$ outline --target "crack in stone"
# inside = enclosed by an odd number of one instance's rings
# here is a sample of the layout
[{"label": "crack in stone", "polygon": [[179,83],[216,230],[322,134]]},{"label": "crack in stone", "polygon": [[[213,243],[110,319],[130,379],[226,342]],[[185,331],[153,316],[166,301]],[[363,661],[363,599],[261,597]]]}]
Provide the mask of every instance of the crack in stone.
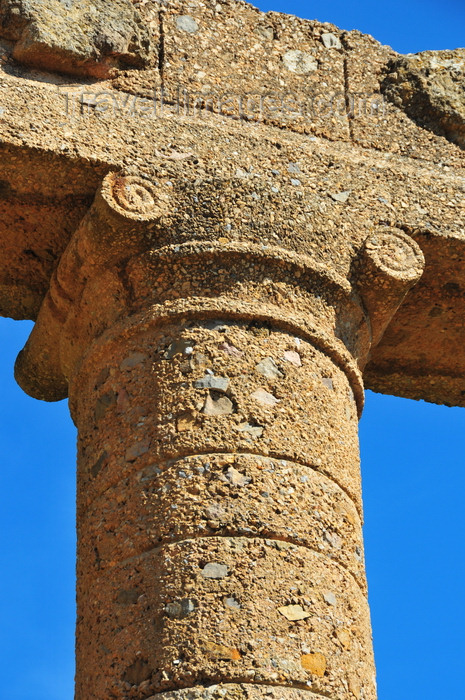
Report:
[{"label": "crack in stone", "polygon": [[164,11],[160,10],[158,14],[159,28],[159,34],[158,57],[158,69],[160,77],[161,86],[161,90],[164,91],[164,75],[165,53],[165,42],[164,19]]},{"label": "crack in stone", "polygon": [[[343,59],[343,69],[344,89],[344,93],[347,116],[349,134],[351,143],[355,144],[356,142],[352,121],[354,117],[353,109],[354,109],[353,101],[351,106],[350,90],[349,67],[349,62],[346,54]],[[343,33],[340,38],[343,48],[347,53],[350,49],[346,41],[346,38]]]}]

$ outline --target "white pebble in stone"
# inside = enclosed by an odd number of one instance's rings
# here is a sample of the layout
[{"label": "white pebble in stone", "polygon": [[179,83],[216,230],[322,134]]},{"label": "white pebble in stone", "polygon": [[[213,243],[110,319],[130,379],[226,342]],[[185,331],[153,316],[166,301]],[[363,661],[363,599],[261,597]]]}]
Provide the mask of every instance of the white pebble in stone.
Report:
[{"label": "white pebble in stone", "polygon": [[318,61],[312,54],[303,52],[299,50],[290,50],[285,53],[282,58],[285,67],[291,72],[298,74],[307,74],[317,70],[318,68]]},{"label": "white pebble in stone", "polygon": [[331,197],[334,201],[342,203],[348,202],[347,201],[351,193],[351,190],[347,190],[349,191],[345,191],[337,193],[331,193]]},{"label": "white pebble in stone", "polygon": [[236,609],[237,610],[241,608],[241,606],[239,602],[233,597],[229,597],[225,599],[225,605],[230,608],[232,609]]},{"label": "white pebble in stone", "polygon": [[340,49],[343,47],[338,37],[333,34],[328,32],[329,33],[324,33],[320,36],[325,47],[329,49],[331,48]]},{"label": "white pebble in stone", "polygon": [[188,15],[181,15],[176,18],[176,25],[179,30],[184,31],[190,33],[195,33],[199,30],[199,26],[194,18]]},{"label": "white pebble in stone", "polygon": [[205,565],[201,573],[204,578],[216,579],[220,579],[225,578],[228,574],[228,567],[222,564],[214,562],[210,562]]},{"label": "white pebble in stone", "polygon": [[337,601],[336,598],[335,594],[331,592],[327,592],[323,596],[326,602],[331,605],[335,605]]}]

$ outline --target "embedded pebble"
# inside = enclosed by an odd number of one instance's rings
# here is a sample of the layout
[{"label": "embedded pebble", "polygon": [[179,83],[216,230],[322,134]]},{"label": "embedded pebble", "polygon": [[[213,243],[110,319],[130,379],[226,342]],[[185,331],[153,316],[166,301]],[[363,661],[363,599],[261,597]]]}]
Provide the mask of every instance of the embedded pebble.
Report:
[{"label": "embedded pebble", "polygon": [[251,397],[264,405],[272,406],[276,405],[279,401],[274,395],[263,389],[259,389],[251,394]]},{"label": "embedded pebble", "polygon": [[258,25],[255,30],[257,34],[263,38],[268,40],[272,40],[274,37],[274,31],[273,27],[269,26],[264,26]]},{"label": "embedded pebble", "polygon": [[229,467],[224,476],[225,480],[229,482],[232,486],[244,486],[251,482],[251,478],[243,474],[233,467]]},{"label": "embedded pebble", "polygon": [[330,48],[341,49],[342,45],[340,39],[332,33],[326,32],[321,35],[321,39],[323,43],[326,48]]},{"label": "embedded pebble", "polygon": [[303,620],[310,617],[310,613],[303,610],[303,608],[299,605],[289,605],[287,606],[283,606],[278,608],[278,612],[279,612],[290,621],[294,621]]},{"label": "embedded pebble", "polygon": [[312,54],[300,51],[301,50],[290,50],[285,53],[282,58],[285,67],[291,72],[298,74],[306,74],[318,70],[318,61]]},{"label": "embedded pebble", "polygon": [[198,23],[196,22],[194,18],[188,15],[181,15],[176,18],[176,25],[179,30],[184,31],[190,33],[195,33],[198,31],[199,27]]},{"label": "embedded pebble", "polygon": [[226,342],[220,344],[219,348],[225,352],[229,355],[235,357],[240,358],[244,356],[244,352],[240,350],[236,347]]},{"label": "embedded pebble", "polygon": [[229,379],[226,377],[222,377],[211,375],[205,375],[203,378],[199,379],[194,382],[194,388],[201,388],[210,389],[218,391],[226,391],[228,387],[229,383]]},{"label": "embedded pebble", "polygon": [[241,607],[240,603],[233,597],[229,597],[224,600],[226,606],[232,609],[234,609],[239,610]]},{"label": "embedded pebble", "polygon": [[348,650],[351,648],[352,641],[352,637],[350,631],[345,628],[340,628],[336,630],[336,635],[338,639],[344,648]]},{"label": "embedded pebble", "polygon": [[192,340],[187,340],[181,339],[173,342],[169,346],[165,356],[168,359],[172,359],[175,355],[180,354],[191,354],[193,350],[192,345]]},{"label": "embedded pebble", "polygon": [[303,668],[308,671],[312,674],[322,678],[325,673],[327,665],[326,659],[324,655],[318,652],[314,653],[306,654],[301,657],[301,663]]},{"label": "embedded pebble", "polygon": [[200,574],[205,578],[214,579],[220,579],[225,578],[228,574],[228,566],[215,562],[210,562],[205,565]]},{"label": "embedded pebble", "polygon": [[335,533],[329,531],[325,531],[324,536],[325,540],[333,547],[337,549],[340,549],[342,545],[342,541],[340,537]]},{"label": "embedded pebble", "polygon": [[295,351],[290,350],[284,352],[283,357],[284,360],[298,367],[302,365],[300,354]]},{"label": "embedded pebble", "polygon": [[257,371],[267,378],[281,378],[284,376],[278,367],[276,363],[272,357],[266,357],[258,363],[255,367],[256,371]]},{"label": "embedded pebble", "polygon": [[172,619],[182,619],[186,617],[195,610],[195,603],[191,599],[187,598],[180,601],[169,603],[165,606],[165,611],[168,617]]},{"label": "embedded pebble", "polygon": [[336,605],[337,601],[335,594],[331,592],[327,592],[323,594],[324,599],[328,604],[332,605]]},{"label": "embedded pebble", "polygon": [[333,200],[340,203],[346,203],[352,191],[350,190],[349,190],[337,193],[331,193],[330,195]]},{"label": "embedded pebble", "polygon": [[234,412],[234,406],[232,402],[229,398],[225,396],[215,399],[209,394],[206,399],[204,405],[202,409],[202,413],[209,416],[215,416],[228,415]]},{"label": "embedded pebble", "polygon": [[256,425],[254,426],[247,422],[243,422],[236,427],[239,432],[244,432],[249,433],[252,437],[257,438],[262,436],[264,430],[263,426]]}]

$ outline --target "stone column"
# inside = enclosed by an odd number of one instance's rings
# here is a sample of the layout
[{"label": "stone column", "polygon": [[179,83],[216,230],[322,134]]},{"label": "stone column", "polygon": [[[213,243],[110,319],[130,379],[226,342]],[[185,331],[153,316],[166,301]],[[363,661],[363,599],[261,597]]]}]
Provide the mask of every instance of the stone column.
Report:
[{"label": "stone column", "polygon": [[[375,325],[378,333],[422,271],[422,253],[402,232],[383,231],[353,255],[355,282],[330,271],[306,254],[239,240],[177,241],[175,230],[164,235],[156,228],[160,213],[169,203],[169,188],[157,188],[147,180],[110,174],[63,256],[29,342],[18,361],[17,378],[28,392],[51,400],[69,392],[71,413],[79,431],[78,476],[78,604],[76,700],[224,698],[331,698],[339,700],[375,700],[376,694],[361,531],[362,517],[357,422],[364,400],[359,366],[366,362]],[[380,303],[372,296],[377,284]]]}]

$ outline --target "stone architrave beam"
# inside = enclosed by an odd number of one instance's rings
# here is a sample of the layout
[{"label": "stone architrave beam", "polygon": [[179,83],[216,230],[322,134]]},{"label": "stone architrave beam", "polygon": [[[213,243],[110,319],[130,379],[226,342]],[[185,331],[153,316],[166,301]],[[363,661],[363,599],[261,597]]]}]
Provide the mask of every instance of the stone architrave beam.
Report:
[{"label": "stone architrave beam", "polygon": [[167,3],[1,0],[0,5],[1,68],[0,145],[2,158],[0,239],[7,254],[0,264],[0,309],[3,315],[37,321],[16,366],[17,381],[31,396],[50,401],[67,397],[78,432],[78,602],[76,700],[260,698],[375,700],[376,692],[364,564],[357,422],[363,408],[363,385],[389,393],[456,405],[465,405],[463,344],[464,172],[463,50],[402,57],[363,34],[275,13],[265,14],[242,2]]}]

